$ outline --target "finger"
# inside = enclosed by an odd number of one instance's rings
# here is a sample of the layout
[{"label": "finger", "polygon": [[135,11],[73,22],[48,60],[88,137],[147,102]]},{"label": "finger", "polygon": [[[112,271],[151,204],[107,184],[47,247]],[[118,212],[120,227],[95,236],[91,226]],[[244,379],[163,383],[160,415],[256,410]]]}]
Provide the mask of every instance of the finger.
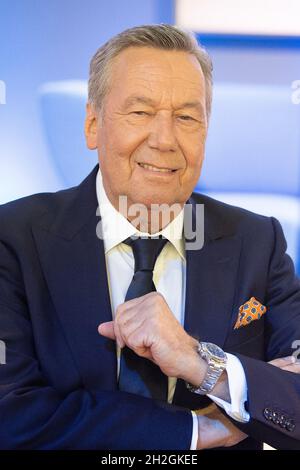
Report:
[{"label": "finger", "polygon": [[[141,304],[145,301],[145,297],[149,294],[146,294],[146,296],[143,296],[137,299],[133,299],[122,304],[117,307],[116,312],[115,320],[117,321],[120,328],[123,334],[123,328],[130,325],[132,321],[139,323],[143,322],[143,317],[147,316],[147,312],[149,311],[149,305],[143,307]],[[138,300],[138,302],[134,301]]]},{"label": "finger", "polygon": [[118,322],[117,319],[115,319],[114,324],[114,331],[115,333],[118,346],[122,349],[126,344],[125,339],[123,336],[122,331]]},{"label": "finger", "polygon": [[144,295],[127,301],[123,304],[121,305],[125,305],[129,307],[134,306],[136,306],[143,302],[147,299],[151,297],[161,296],[162,295],[155,291],[151,292],[150,292]]},{"label": "finger", "polygon": [[142,319],[137,316],[134,317],[134,318],[128,321],[121,325],[118,325],[120,329],[120,333],[125,343],[128,345],[129,338],[132,334],[137,333],[139,329],[143,324],[144,323]]},{"label": "finger", "polygon": [[99,325],[98,330],[98,331],[101,335],[117,341],[119,347],[124,347],[125,343],[120,334],[120,332],[118,326],[115,321],[111,321],[109,322],[105,322]]},{"label": "finger", "polygon": [[127,305],[127,303],[121,305],[117,307],[116,312],[115,320],[117,321],[120,327],[121,327],[129,322],[130,320],[136,316],[140,316],[142,310],[136,304],[134,305]]},{"label": "finger", "polygon": [[126,343],[130,349],[131,349],[138,355],[142,357],[146,358],[150,360],[153,360],[150,347],[146,345],[144,340],[145,336],[145,332],[140,329],[142,328],[137,328],[127,339]]},{"label": "finger", "polygon": [[294,364],[296,360],[294,356],[286,356],[288,357],[278,358],[274,360],[268,362],[276,367],[283,368],[287,366],[287,365]]},{"label": "finger", "polygon": [[108,321],[110,322],[105,322],[99,325],[98,327],[98,331],[100,335],[107,337],[110,339],[111,339],[115,340],[116,338],[115,334],[114,329],[113,321]]},{"label": "finger", "polygon": [[[151,292],[145,295],[138,298],[132,299],[118,306],[116,312],[116,319],[121,327],[126,323],[136,316],[140,317],[146,314],[148,309],[151,308],[151,305],[147,304],[147,309],[146,308],[146,304],[143,309],[141,304],[145,302],[148,298],[159,294],[156,292]],[[162,297],[159,293],[160,299]]]},{"label": "finger", "polygon": [[120,305],[127,307],[125,308],[130,308],[138,305],[144,301],[146,296],[148,296],[148,294],[145,295],[131,299],[126,301],[122,304]]},{"label": "finger", "polygon": [[296,364],[289,365],[281,369],[283,370],[291,372],[298,374],[300,374],[300,363],[294,363]]},{"label": "finger", "polygon": [[143,315],[141,314],[146,313],[139,305],[144,301],[140,298],[130,301],[126,302],[117,307],[115,319],[115,332],[119,346],[122,348],[126,345],[130,347],[128,344],[128,337],[142,325],[144,321]]}]

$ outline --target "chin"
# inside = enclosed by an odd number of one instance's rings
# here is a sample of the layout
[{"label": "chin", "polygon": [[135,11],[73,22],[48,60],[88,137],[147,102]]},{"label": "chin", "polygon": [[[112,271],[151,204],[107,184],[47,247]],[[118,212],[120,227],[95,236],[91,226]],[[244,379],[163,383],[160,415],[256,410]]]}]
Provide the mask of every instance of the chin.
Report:
[{"label": "chin", "polygon": [[150,193],[152,194],[147,194],[143,195],[142,194],[140,198],[134,198],[134,202],[137,203],[145,205],[148,209],[150,209],[152,204],[159,204],[157,205],[166,204],[171,205],[176,203],[177,202],[174,197],[174,194],[170,195],[171,194],[167,195],[156,193]]}]

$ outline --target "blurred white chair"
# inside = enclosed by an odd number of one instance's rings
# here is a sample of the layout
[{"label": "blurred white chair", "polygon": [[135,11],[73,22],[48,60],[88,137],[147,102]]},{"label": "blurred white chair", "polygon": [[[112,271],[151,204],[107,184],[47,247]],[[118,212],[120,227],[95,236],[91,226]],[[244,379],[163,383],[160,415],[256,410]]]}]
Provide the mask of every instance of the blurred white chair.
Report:
[{"label": "blurred white chair", "polygon": [[73,186],[79,183],[91,170],[97,162],[97,154],[87,149],[85,141],[84,132],[85,107],[87,99],[87,85],[86,81],[78,80],[72,80],[68,81],[50,82],[44,84],[39,90],[39,94],[41,109],[41,114],[44,131],[53,162],[65,182],[66,187]]},{"label": "blurred white chair", "polygon": [[261,214],[276,217],[281,223],[288,243],[288,252],[293,259],[297,269],[300,273],[299,242],[300,220],[300,107],[292,103],[290,87],[238,84],[216,84],[214,88],[213,107],[206,149],[206,155],[201,176],[197,186],[197,190],[230,204],[236,205]]},{"label": "blurred white chair", "polygon": [[293,259],[296,268],[299,267],[299,240],[300,218],[300,210],[299,201],[297,198],[290,196],[274,194],[229,193],[223,192],[209,192],[208,195],[214,198],[235,206],[242,207],[253,212],[264,215],[276,217],[280,222],[283,228],[285,236],[287,241],[288,247],[287,251]]}]

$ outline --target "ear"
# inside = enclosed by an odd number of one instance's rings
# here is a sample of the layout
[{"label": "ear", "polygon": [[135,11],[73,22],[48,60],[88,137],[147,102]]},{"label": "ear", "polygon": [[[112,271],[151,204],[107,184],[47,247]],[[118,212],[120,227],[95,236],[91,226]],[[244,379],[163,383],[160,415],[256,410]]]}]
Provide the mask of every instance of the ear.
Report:
[{"label": "ear", "polygon": [[90,103],[87,103],[86,108],[85,129],[84,127],[87,147],[91,150],[93,150],[97,148],[97,137],[98,119],[99,119],[97,114]]}]

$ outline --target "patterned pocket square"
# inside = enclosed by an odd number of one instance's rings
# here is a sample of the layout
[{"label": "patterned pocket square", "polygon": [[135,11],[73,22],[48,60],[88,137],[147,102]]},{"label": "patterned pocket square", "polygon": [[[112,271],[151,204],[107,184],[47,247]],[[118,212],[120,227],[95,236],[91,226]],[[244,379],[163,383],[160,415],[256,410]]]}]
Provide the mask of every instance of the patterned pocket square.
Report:
[{"label": "patterned pocket square", "polygon": [[234,326],[234,329],[237,329],[241,327],[246,326],[255,320],[259,320],[266,312],[267,308],[258,301],[255,297],[251,297],[247,302],[240,306],[239,311],[238,318]]}]

